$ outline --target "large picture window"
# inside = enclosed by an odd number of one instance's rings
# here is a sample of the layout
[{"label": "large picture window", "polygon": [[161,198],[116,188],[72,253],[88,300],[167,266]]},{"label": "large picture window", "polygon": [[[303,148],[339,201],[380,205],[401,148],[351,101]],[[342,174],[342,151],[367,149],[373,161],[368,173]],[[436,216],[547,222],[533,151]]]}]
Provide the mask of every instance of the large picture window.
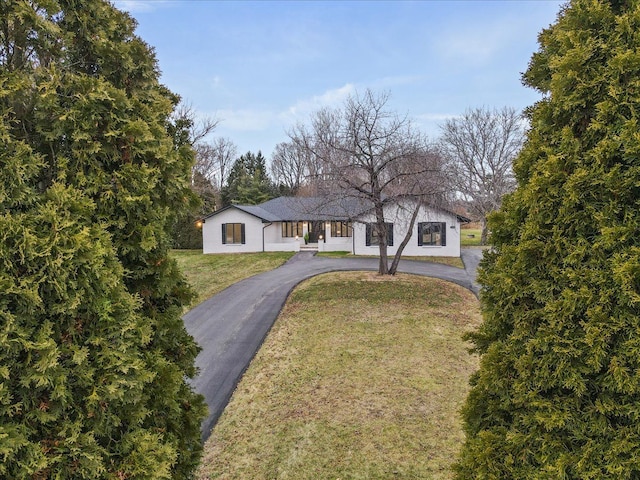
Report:
[{"label": "large picture window", "polygon": [[422,222],[418,224],[418,246],[446,246],[446,223],[442,222]]},{"label": "large picture window", "polygon": [[[366,224],[366,246],[372,246],[380,244],[380,239],[378,231],[377,224],[373,223]],[[393,223],[386,223],[386,230],[387,246],[393,246]]]},{"label": "large picture window", "polygon": [[331,237],[352,237],[352,223],[345,221],[331,221]]},{"label": "large picture window", "polygon": [[222,225],[222,244],[245,244],[245,223],[226,223]]},{"label": "large picture window", "polygon": [[297,222],[287,221],[282,223],[282,238],[291,237],[297,237],[295,236],[302,237],[303,235],[303,222],[301,221]]}]

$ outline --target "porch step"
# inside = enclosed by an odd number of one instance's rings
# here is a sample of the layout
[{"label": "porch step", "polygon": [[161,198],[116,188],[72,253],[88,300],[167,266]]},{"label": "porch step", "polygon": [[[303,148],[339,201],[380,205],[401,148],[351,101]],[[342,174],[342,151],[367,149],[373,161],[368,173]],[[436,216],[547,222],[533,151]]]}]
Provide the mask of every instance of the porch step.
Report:
[{"label": "porch step", "polygon": [[300,250],[301,252],[308,251],[313,251],[317,252],[318,250],[318,244],[307,244],[305,245],[300,245]]}]

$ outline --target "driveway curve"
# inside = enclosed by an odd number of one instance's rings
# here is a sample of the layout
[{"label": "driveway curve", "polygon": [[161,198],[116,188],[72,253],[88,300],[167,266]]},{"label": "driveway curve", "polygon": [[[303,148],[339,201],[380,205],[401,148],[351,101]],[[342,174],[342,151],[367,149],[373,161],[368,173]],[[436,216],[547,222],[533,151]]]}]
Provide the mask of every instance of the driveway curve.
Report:
[{"label": "driveway curve", "polygon": [[[203,302],[185,314],[183,318],[187,330],[203,349],[195,360],[200,373],[191,382],[193,388],[204,396],[209,408],[209,415],[202,423],[202,440],[206,440],[229,400],[238,382],[272,326],[293,288],[302,281],[317,275],[334,271],[378,271],[378,260],[373,258],[336,258],[318,257],[309,252],[300,252],[279,268],[242,280]],[[482,253],[476,249],[462,249],[462,256],[465,269],[427,262],[403,260],[399,263],[398,272],[415,274],[447,280],[462,286],[478,294],[479,288],[475,281],[475,271]]]}]

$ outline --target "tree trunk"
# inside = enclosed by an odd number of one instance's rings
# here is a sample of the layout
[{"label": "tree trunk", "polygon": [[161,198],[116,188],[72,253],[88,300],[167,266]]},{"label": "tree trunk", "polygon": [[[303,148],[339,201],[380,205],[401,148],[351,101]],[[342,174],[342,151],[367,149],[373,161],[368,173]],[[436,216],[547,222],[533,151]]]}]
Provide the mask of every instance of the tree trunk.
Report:
[{"label": "tree trunk", "polygon": [[418,203],[412,214],[412,215],[407,231],[403,240],[398,247],[398,249],[395,255],[391,266],[389,270],[389,275],[395,275],[403,251],[406,246],[410,240],[413,230],[420,208],[420,203]]},{"label": "tree trunk", "polygon": [[377,272],[381,275],[389,275],[388,264],[387,246],[385,245],[380,244],[379,272]]},{"label": "tree trunk", "polygon": [[485,245],[487,245],[488,239],[488,230],[487,221],[486,217],[483,217],[481,223],[481,237],[480,244],[484,246]]},{"label": "tree trunk", "polygon": [[379,244],[379,275],[389,275],[387,248],[387,230],[384,215],[383,205],[380,203],[376,203],[375,209],[376,217],[376,223],[375,227],[377,231]]}]

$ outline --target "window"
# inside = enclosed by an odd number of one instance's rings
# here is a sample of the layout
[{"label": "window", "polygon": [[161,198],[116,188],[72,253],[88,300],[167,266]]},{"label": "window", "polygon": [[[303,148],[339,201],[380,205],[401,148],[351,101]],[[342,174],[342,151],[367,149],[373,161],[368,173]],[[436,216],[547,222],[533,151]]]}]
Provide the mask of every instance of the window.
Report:
[{"label": "window", "polygon": [[[366,246],[370,246],[379,245],[379,237],[377,229],[377,224],[373,223],[366,224]],[[393,223],[386,223],[387,246],[393,246]]]},{"label": "window", "polygon": [[422,222],[418,224],[418,246],[446,246],[446,223],[442,222]]},{"label": "window", "polygon": [[303,235],[303,222],[293,222],[289,221],[287,222],[282,222],[282,237],[297,237],[295,236],[302,237]]},{"label": "window", "polygon": [[352,237],[352,223],[344,221],[331,221],[331,237]]},{"label": "window", "polygon": [[241,223],[227,223],[222,225],[222,244],[245,244],[245,224]]}]

